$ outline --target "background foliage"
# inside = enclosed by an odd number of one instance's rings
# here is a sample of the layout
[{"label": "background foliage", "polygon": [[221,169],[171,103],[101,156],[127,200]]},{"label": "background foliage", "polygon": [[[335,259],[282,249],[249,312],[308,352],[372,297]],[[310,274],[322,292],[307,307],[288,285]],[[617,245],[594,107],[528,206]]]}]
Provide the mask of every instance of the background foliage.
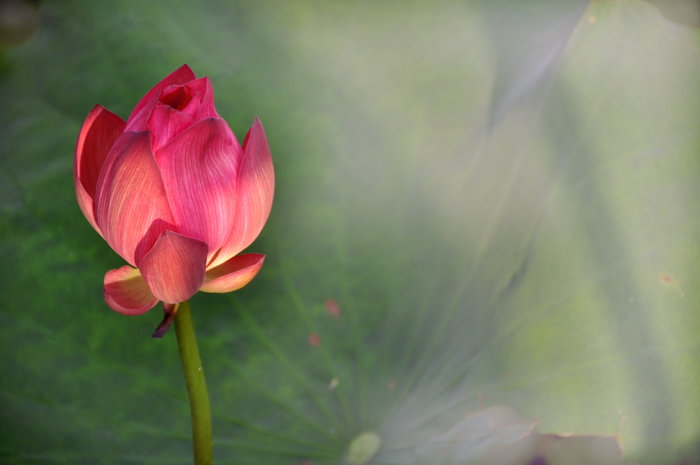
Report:
[{"label": "background foliage", "polygon": [[[41,4],[41,28],[27,43],[0,54],[0,464],[190,463],[189,412],[173,331],[160,341],[149,338],[162,316],[158,308],[140,317],[119,316],[103,303],[101,288],[104,273],[123,264],[82,217],[73,193],[72,156],[76,135],[88,110],[98,103],[125,118],[145,91],[184,62],[213,81],[218,110],[241,140],[257,114],[267,130],[276,170],[276,196],[269,224],[249,250],[268,255],[262,271],[249,286],[231,295],[198,295],[191,301],[212,401],[216,463],[342,464],[351,439],[363,431],[378,431],[384,443],[373,463],[471,463],[491,444],[512,442],[540,421],[536,431],[617,436],[628,459],[647,464],[698,463],[700,448],[699,260],[700,149],[699,32],[665,20],[654,6],[635,0],[496,2],[243,1],[93,2],[47,0]],[[508,406],[526,420],[495,430],[488,415],[466,415],[492,405]]]}]

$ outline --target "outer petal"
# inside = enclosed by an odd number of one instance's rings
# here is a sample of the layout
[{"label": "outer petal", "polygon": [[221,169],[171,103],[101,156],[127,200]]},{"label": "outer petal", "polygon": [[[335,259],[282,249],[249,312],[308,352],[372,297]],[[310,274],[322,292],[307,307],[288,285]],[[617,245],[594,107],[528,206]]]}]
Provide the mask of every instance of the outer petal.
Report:
[{"label": "outer petal", "polygon": [[203,242],[179,234],[171,231],[165,231],[141,262],[140,269],[153,294],[159,299],[167,303],[177,303],[187,300],[198,291],[204,282],[207,252],[207,245]]},{"label": "outer petal", "polygon": [[173,217],[169,206],[161,176],[150,148],[150,140],[148,132],[125,132],[115,144],[106,160],[98,181],[95,202],[95,213],[97,222],[106,240],[113,249],[129,263],[138,267],[141,259],[150,249],[165,229],[175,230]]},{"label": "outer petal", "polygon": [[274,193],[274,171],[269,147],[261,121],[256,117],[253,125],[247,135],[243,145],[244,155],[238,178],[237,189],[237,199],[234,226],[225,244],[211,266],[216,266],[226,261],[250,245],[259,234],[268,218],[271,209]]},{"label": "outer petal", "polygon": [[194,73],[187,64],[183,64],[182,66],[167,76],[149,91],[138,103],[127,120],[127,124],[130,128],[133,121],[145,107],[155,99],[157,99],[158,95],[162,90],[171,85],[182,85],[196,78]]},{"label": "outer petal", "polygon": [[156,155],[177,229],[182,234],[205,242],[209,247],[210,257],[222,246],[228,235],[233,223],[236,198],[236,181],[240,148],[227,134],[225,121],[217,118],[208,118],[197,123],[173,139],[159,151]]},{"label": "outer petal", "polygon": [[261,254],[245,254],[235,256],[226,262],[218,266],[207,271],[205,282],[200,290],[204,292],[215,293],[225,293],[234,291],[243,287],[253,279],[260,269],[263,263],[265,256]]},{"label": "outer petal", "polygon": [[104,297],[106,302],[113,310],[126,315],[139,315],[145,313],[157,304],[158,300],[152,293],[139,270],[128,266],[124,266],[116,270],[112,270],[106,273],[104,280]]},{"label": "outer petal", "polygon": [[82,127],[77,140],[74,157],[74,180],[78,202],[83,213],[92,226],[96,229],[98,233],[102,234],[94,217],[94,201],[97,182],[100,171],[109,152],[114,143],[123,132],[126,124],[120,117],[97,105],[89,113]]}]

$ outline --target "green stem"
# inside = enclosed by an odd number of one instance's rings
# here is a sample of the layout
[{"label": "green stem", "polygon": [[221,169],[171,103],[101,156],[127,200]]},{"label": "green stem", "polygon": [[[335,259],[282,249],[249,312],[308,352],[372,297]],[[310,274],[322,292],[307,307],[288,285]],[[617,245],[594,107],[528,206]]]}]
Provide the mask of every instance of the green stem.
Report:
[{"label": "green stem", "polygon": [[192,321],[189,300],[179,303],[176,310],[175,323],[175,328],[182,365],[191,408],[194,457],[194,465],[213,465],[213,449],[210,408],[207,390]]}]

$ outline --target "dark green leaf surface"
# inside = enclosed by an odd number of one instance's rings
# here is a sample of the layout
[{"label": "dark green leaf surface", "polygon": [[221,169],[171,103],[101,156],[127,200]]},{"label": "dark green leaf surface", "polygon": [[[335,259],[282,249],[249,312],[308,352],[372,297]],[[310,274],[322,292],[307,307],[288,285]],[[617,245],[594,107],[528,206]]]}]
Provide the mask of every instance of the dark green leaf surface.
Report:
[{"label": "dark green leaf surface", "polygon": [[[260,274],[246,288],[229,295],[195,295],[191,304],[212,404],[216,464],[344,464],[350,441],[364,431],[378,432],[383,444],[372,464],[471,464],[489,445],[515,441],[539,421],[538,432],[617,435],[628,459],[646,464],[697,463],[700,452],[700,303],[698,287],[700,179],[700,38],[697,32],[666,21],[653,6],[634,0],[581,2],[533,1],[528,15],[510,3],[442,2],[140,2],[123,0],[114,2],[44,1],[40,31],[31,40],[0,58],[0,464],[191,464],[189,409],[173,332],[156,341],[149,336],[162,318],[159,307],[137,318],[111,312],[101,297],[104,272],[124,265],[79,213],[72,181],[72,155],[76,136],[88,111],[98,103],[125,118],[144,92],[183,62],[212,79],[218,110],[241,140],[257,114],[266,128],[275,163],[277,187],[271,220],[250,250],[268,256]],[[494,404],[509,407],[526,421],[495,430],[488,414],[467,415]],[[338,302],[339,317],[328,312],[327,300]]]}]

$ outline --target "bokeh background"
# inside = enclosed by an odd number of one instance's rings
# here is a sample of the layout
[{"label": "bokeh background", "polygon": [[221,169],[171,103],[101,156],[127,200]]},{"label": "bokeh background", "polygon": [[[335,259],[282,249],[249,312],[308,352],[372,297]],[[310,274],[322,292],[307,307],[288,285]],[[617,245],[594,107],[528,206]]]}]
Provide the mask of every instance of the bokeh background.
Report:
[{"label": "bokeh background", "polygon": [[[383,441],[371,464],[474,464],[489,447],[543,434],[595,436],[623,447],[626,460],[647,464],[700,464],[700,36],[695,2],[667,2],[661,7],[640,0],[424,1],[168,1],[30,1],[24,34],[3,38],[0,56],[0,464],[191,464],[189,409],[173,331],[159,341],[149,337],[162,318],[159,307],[137,318],[111,312],[102,299],[102,276],[124,264],[84,220],[75,199],[72,175],[73,145],[86,114],[98,103],[125,118],[142,95],[183,62],[213,82],[217,109],[241,140],[257,115],[266,129],[276,169],[276,194],[270,221],[250,250],[268,256],[260,274],[245,288],[230,295],[196,295],[191,302],[213,409],[217,464],[346,464],[349,442],[363,432],[374,431]],[[508,463],[609,463],[590,459],[593,442],[555,457],[511,456]],[[21,0],[2,0],[6,32],[8,6]]]}]

